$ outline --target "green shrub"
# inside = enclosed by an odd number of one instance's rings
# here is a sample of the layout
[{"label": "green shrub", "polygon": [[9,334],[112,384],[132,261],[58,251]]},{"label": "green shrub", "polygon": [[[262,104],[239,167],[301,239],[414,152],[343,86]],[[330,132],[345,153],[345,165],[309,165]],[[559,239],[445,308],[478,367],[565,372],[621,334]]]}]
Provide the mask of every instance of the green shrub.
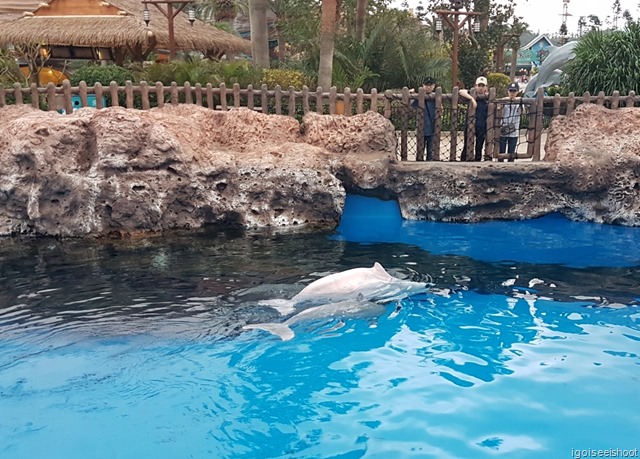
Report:
[{"label": "green shrub", "polygon": [[488,76],[488,86],[496,89],[496,97],[500,98],[507,96],[507,88],[511,82],[510,77],[502,73],[490,73]]},{"label": "green shrub", "polygon": [[100,65],[89,64],[74,71],[70,78],[70,82],[72,86],[77,86],[81,81],[85,81],[87,85],[92,86],[99,82],[104,86],[108,86],[114,80],[118,85],[123,86],[127,80],[133,81],[134,77],[132,72],[124,68],[113,65],[100,66]]},{"label": "green shrub", "polygon": [[269,89],[274,89],[278,84],[283,89],[287,89],[291,86],[298,90],[302,89],[306,82],[305,76],[301,71],[289,69],[263,69],[262,74],[262,84],[266,84]]}]

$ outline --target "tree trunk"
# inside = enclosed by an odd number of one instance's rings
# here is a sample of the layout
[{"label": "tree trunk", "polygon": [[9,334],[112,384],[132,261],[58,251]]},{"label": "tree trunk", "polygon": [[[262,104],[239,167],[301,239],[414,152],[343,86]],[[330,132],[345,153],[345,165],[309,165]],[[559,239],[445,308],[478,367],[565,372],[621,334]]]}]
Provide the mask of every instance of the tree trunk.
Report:
[{"label": "tree trunk", "polygon": [[510,73],[510,77],[511,81],[514,81],[516,76],[517,58],[518,51],[518,47],[514,46],[512,48],[511,64]]},{"label": "tree trunk", "polygon": [[504,45],[500,43],[496,49],[496,71],[499,72],[503,72],[504,70]]},{"label": "tree trunk", "polygon": [[364,42],[365,32],[366,19],[367,5],[367,0],[357,0],[356,21],[355,29],[355,33],[356,39],[360,42]]},{"label": "tree trunk", "polygon": [[322,11],[320,37],[320,49],[319,70],[318,85],[325,90],[331,88],[335,34],[337,10],[337,0],[322,0]]},{"label": "tree trunk", "polygon": [[249,0],[249,13],[251,36],[251,49],[254,66],[264,68],[269,68],[269,54],[268,35],[266,14],[267,8],[267,0]]},{"label": "tree trunk", "polygon": [[278,51],[278,58],[280,62],[284,62],[286,59],[286,41],[282,33],[282,29],[281,31],[279,24],[276,29],[277,33]]}]

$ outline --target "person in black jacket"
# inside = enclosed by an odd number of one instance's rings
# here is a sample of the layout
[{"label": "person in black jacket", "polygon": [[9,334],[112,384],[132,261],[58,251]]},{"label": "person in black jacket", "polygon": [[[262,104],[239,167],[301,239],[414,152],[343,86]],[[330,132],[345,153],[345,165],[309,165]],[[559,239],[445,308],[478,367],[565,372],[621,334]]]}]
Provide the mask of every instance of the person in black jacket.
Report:
[{"label": "person in black jacket", "polygon": [[[435,132],[436,108],[435,99],[431,98],[426,98],[425,102],[424,117],[424,129],[423,133],[424,139],[424,143],[427,155],[426,156],[426,161],[433,161],[434,157],[433,139]],[[436,86],[436,79],[429,77],[423,81],[423,87],[426,95],[432,94]],[[418,108],[418,101],[413,99],[412,104],[413,108]]]},{"label": "person in black jacket", "polygon": [[[470,105],[475,107],[475,117],[470,119],[467,113],[467,126],[471,123],[475,123],[475,161],[481,161],[483,148],[485,144],[487,129],[488,105],[488,99],[487,97],[489,88],[486,76],[481,76],[476,79],[475,84],[476,96],[483,96],[475,100],[467,91],[463,89],[459,91],[459,95],[464,98],[469,100]],[[466,145],[466,136],[465,134],[463,154],[462,160],[465,161]],[[485,161],[491,161],[492,159],[490,155],[485,154]]]}]

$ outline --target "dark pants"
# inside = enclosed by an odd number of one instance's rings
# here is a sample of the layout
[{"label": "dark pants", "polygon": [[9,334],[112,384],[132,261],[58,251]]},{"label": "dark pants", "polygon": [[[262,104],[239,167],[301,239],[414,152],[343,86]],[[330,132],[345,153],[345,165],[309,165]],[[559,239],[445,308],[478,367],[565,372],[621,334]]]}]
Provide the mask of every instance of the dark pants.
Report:
[{"label": "dark pants", "polygon": [[[476,138],[475,149],[475,161],[482,161],[482,151],[485,143],[486,137],[486,128],[480,127],[481,128],[476,127],[476,131],[475,134]],[[492,158],[487,157],[486,160],[490,160]]]},{"label": "dark pants", "polygon": [[503,154],[508,152],[509,156],[508,162],[513,162],[515,158],[518,139],[517,137],[500,137],[500,153]]},{"label": "dark pants", "polygon": [[429,161],[433,161],[434,157],[433,139],[433,135],[426,136],[425,134],[424,139],[424,143],[426,151],[426,160]]},{"label": "dark pants", "polygon": [[[485,144],[486,138],[486,128],[482,127],[476,127],[475,136],[475,150],[474,161],[482,161],[482,152]],[[461,161],[466,161],[467,141],[466,133],[468,128],[468,126],[465,130],[465,136],[463,142],[463,152]],[[486,155],[484,160],[491,160],[491,156]]]}]

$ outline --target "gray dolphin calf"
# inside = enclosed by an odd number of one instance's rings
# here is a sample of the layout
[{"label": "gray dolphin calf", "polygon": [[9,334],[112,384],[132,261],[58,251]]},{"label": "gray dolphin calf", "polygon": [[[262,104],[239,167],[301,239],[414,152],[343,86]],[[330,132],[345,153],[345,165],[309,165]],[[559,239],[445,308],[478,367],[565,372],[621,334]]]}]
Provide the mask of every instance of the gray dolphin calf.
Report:
[{"label": "gray dolphin calf", "polygon": [[255,324],[245,325],[243,329],[262,329],[277,335],[284,340],[293,339],[294,333],[290,326],[298,322],[338,316],[354,315],[377,308],[378,304],[402,299],[418,293],[427,292],[427,284],[398,279],[388,274],[382,266],[377,262],[370,268],[356,268],[326,276],[310,284],[290,300],[276,300],[266,301],[261,303],[275,308],[282,314],[287,314],[295,311],[296,305],[311,306],[292,316],[283,323]]}]

